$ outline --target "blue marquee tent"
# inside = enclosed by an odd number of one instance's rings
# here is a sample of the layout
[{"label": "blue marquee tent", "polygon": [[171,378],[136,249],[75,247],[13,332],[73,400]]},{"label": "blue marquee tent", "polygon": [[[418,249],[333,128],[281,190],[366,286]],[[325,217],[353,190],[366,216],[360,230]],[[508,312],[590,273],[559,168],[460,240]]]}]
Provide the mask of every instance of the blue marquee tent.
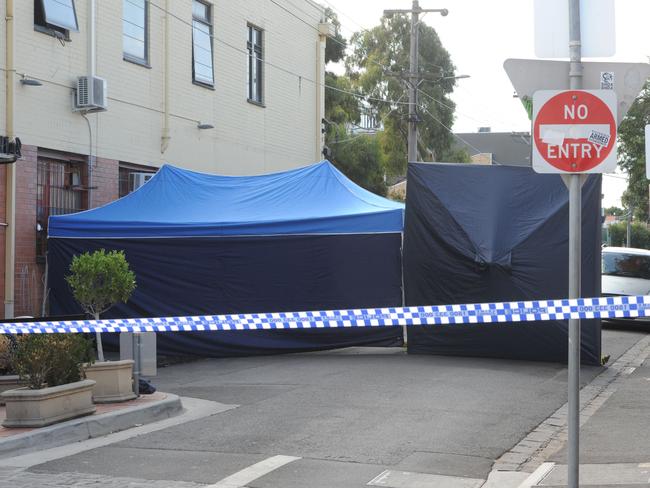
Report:
[{"label": "blue marquee tent", "polygon": [[[166,165],[143,187],[121,199],[104,206],[80,213],[50,217],[48,232],[48,257],[51,314],[79,313],[65,278],[73,255],[102,248],[124,250],[139,284],[130,301],[112,308],[105,316],[138,317],[176,315],[292,311],[401,305],[402,300],[401,283],[401,246],[405,206],[370,193],[353,183],[326,160],[304,168],[266,175],[241,177],[202,174]],[[164,334],[159,336],[158,348],[169,353],[197,353],[216,356],[294,351],[354,345],[394,345],[402,343],[401,330],[388,328],[372,330],[313,330]]]}]

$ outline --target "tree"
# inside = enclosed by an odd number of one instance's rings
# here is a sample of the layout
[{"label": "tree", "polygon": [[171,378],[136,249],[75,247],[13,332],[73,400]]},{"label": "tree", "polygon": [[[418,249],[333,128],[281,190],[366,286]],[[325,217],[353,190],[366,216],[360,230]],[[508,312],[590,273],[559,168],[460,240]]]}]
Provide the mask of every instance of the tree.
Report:
[{"label": "tree", "polygon": [[[410,20],[406,15],[395,15],[390,17],[382,17],[380,25],[368,30],[356,33],[352,36],[351,43],[353,50],[351,55],[346,58],[346,70],[351,79],[367,97],[367,103],[376,110],[383,121],[384,131],[380,140],[386,159],[387,170],[392,174],[405,174],[407,159],[406,151],[408,118],[408,89],[403,76],[409,72]],[[451,146],[451,135],[448,128],[452,127],[455,105],[447,96],[453,89],[455,82],[453,78],[455,69],[435,30],[421,22],[419,26],[419,64],[424,80],[419,89],[419,134],[418,149],[420,154],[433,154],[438,161]]]},{"label": "tree", "polygon": [[624,193],[622,199],[623,204],[628,209],[632,208],[636,218],[644,221],[648,221],[648,186],[649,182],[645,177],[645,139],[644,135],[645,125],[650,124],[650,84],[646,84],[645,88],[630,109],[618,130],[619,141],[618,152],[618,165],[628,173],[628,187]]},{"label": "tree", "polygon": [[334,27],[334,35],[327,38],[326,42],[325,59],[326,63],[333,62],[339,62],[345,57],[345,53],[347,46],[347,41],[340,32],[341,25],[337,15],[330,7],[326,8],[324,13],[325,21],[333,25]]},{"label": "tree", "polygon": [[604,208],[604,213],[607,217],[607,215],[616,216],[618,217],[626,215],[627,212],[623,209],[619,207],[613,206],[612,207]]},{"label": "tree", "polygon": [[373,135],[354,136],[339,144],[333,145],[332,162],[350,179],[367,190],[380,195],[385,195],[387,190],[384,178],[385,174],[379,138]]},{"label": "tree", "polygon": [[[136,286],[134,273],[130,270],[123,251],[112,251],[107,253],[103,248],[91,254],[87,252],[83,254],[74,256],[70,268],[71,274],[65,278],[72,289],[74,297],[86,313],[92,314],[95,320],[99,320],[100,314],[106,311],[119,302],[126,302],[130,297]],[[97,338],[98,358],[100,362],[104,362],[101,333],[97,332]]]}]

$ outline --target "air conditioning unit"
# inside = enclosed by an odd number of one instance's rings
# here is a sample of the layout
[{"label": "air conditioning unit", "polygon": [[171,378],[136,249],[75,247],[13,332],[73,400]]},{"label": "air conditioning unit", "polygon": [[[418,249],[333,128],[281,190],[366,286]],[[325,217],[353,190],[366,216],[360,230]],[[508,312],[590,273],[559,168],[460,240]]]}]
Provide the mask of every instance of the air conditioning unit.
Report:
[{"label": "air conditioning unit", "polygon": [[74,101],[74,111],[102,111],[107,110],[107,83],[105,79],[97,77],[81,76],[77,79]]},{"label": "air conditioning unit", "polygon": [[155,173],[129,173],[129,192],[133,192],[142,186],[153,177]]}]

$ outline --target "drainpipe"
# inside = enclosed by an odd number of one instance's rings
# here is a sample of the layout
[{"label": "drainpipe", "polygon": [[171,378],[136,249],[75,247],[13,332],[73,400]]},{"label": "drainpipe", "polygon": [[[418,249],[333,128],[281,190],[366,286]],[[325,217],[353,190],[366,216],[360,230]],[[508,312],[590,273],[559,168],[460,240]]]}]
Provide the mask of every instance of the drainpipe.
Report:
[{"label": "drainpipe", "polygon": [[163,100],[164,110],[163,127],[161,141],[161,154],[165,153],[169,145],[169,142],[171,138],[170,131],[170,69],[169,65],[170,57],[170,39],[171,35],[170,28],[170,0],[165,0],[164,25],[164,78],[163,82],[164,88]]},{"label": "drainpipe", "polygon": [[[16,163],[6,165],[6,220],[7,224],[5,238],[5,298],[4,315],[6,319],[14,317],[15,273],[15,237],[16,233],[15,202],[16,176]],[[11,140],[15,138],[14,119],[14,99],[15,77],[14,52],[14,0],[6,0],[6,72],[6,125],[7,137]]]},{"label": "drainpipe", "polygon": [[[88,8],[87,25],[88,35],[87,50],[88,75],[91,81],[96,74],[96,24],[95,20],[96,16],[96,4],[95,0],[88,0]],[[93,147],[93,137],[91,123],[84,113],[83,115],[88,125],[89,137],[88,172],[88,209],[93,208],[92,201],[93,191],[92,193],[93,181],[93,169],[95,165],[95,160],[92,149]],[[91,84],[91,90],[93,89]]]},{"label": "drainpipe", "polygon": [[324,135],[322,131],[323,126],[322,122],[325,115],[325,57],[326,41],[328,36],[334,35],[333,25],[329,23],[319,23],[318,28],[319,35],[316,50],[316,78],[317,83],[316,87],[316,131],[315,136],[316,150],[316,161],[323,159],[322,151],[324,144]]}]

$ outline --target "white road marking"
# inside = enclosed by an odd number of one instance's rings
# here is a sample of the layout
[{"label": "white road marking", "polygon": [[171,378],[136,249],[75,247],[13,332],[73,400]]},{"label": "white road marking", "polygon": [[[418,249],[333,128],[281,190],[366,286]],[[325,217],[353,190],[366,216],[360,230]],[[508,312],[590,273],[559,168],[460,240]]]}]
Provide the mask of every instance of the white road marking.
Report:
[{"label": "white road marking", "polygon": [[545,462],[540,465],[526,480],[520,484],[518,488],[530,488],[537,485],[540,482],[549,474],[556,464],[552,462]]},{"label": "white road marking", "polygon": [[299,457],[278,455],[266,459],[237,472],[221,480],[215,484],[204,487],[206,488],[243,488],[249,483],[287,464],[302,458]]},{"label": "white road marking", "polygon": [[419,488],[434,487],[457,488],[480,488],[483,484],[485,480],[459,477],[410,472],[386,470],[367,484],[370,486],[380,486],[390,488]]}]

